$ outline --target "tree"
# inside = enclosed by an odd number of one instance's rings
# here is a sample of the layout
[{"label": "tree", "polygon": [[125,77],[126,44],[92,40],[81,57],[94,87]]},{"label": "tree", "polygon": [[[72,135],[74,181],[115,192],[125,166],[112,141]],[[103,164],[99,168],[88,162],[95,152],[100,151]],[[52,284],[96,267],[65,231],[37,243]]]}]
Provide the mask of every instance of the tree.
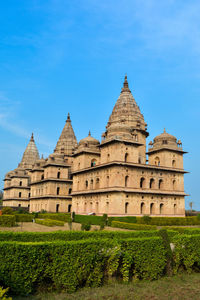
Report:
[{"label": "tree", "polygon": [[4,191],[0,190],[0,205],[2,205],[3,199],[3,192]]},{"label": "tree", "polygon": [[189,205],[192,213],[193,202],[189,202]]}]

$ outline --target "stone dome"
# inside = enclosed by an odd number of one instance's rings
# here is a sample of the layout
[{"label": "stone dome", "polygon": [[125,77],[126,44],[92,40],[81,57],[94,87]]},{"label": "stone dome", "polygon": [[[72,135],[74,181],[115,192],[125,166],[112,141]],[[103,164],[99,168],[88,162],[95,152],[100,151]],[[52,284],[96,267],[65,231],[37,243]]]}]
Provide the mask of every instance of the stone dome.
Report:
[{"label": "stone dome", "polygon": [[89,133],[87,137],[80,140],[79,145],[79,146],[83,146],[81,145],[86,146],[87,144],[88,148],[90,146],[98,146],[100,143],[98,140],[91,136],[90,130]]},{"label": "stone dome", "polygon": [[154,138],[154,142],[157,142],[165,140],[168,141],[175,142],[175,143],[177,142],[177,138],[174,136],[166,132],[165,128],[163,133],[159,135]]}]

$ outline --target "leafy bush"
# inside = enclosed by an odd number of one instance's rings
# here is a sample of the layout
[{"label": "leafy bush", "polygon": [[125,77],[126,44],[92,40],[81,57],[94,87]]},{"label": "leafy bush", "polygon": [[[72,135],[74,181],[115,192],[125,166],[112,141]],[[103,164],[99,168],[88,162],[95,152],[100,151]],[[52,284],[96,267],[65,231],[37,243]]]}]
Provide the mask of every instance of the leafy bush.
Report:
[{"label": "leafy bush", "polygon": [[108,225],[111,226],[112,221],[116,221],[128,223],[137,223],[137,218],[134,216],[127,216],[123,217],[108,217]]},{"label": "leafy bush", "polygon": [[15,223],[16,219],[14,215],[1,215],[0,218],[0,227],[11,227],[15,226]]},{"label": "leafy bush", "polygon": [[200,235],[178,235],[173,237],[172,241],[174,248],[173,253],[173,257],[175,265],[174,269],[175,273],[182,267],[185,268],[190,274],[193,270],[199,272],[200,270]]},{"label": "leafy bush", "polygon": [[6,295],[9,289],[10,288],[4,289],[1,287],[0,288],[0,300],[12,300],[12,298],[11,297],[7,297]]},{"label": "leafy bush", "polygon": [[126,282],[133,275],[138,278],[151,279],[155,279],[162,275],[165,265],[165,250],[163,244],[162,239],[158,237],[152,237],[150,238],[142,238],[122,240],[94,239],[78,241],[62,242],[63,241],[32,243],[6,242],[0,242],[0,259],[1,263],[0,274],[1,282],[10,288],[13,293],[27,295],[36,291],[37,286],[43,287],[49,284],[54,290],[72,292],[83,286],[99,286],[111,276],[116,275],[116,271]]},{"label": "leafy bush", "polygon": [[39,219],[35,219],[35,223],[42,225],[49,226],[49,227],[56,226],[64,226],[65,222],[56,220],[46,219],[43,220]]},{"label": "leafy bush", "polygon": [[150,237],[152,238],[147,238],[129,239],[123,240],[121,248],[122,252],[122,268],[121,272],[123,277],[123,280],[127,282],[132,276],[136,278],[143,279],[156,279],[162,275],[163,275],[166,263],[166,251],[164,247],[162,239],[158,237]]},{"label": "leafy bush", "polygon": [[80,224],[90,222],[91,225],[100,225],[100,224],[102,221],[102,216],[97,216],[89,215],[91,216],[83,215],[77,215],[76,213],[74,220],[74,222],[78,223],[82,223]]},{"label": "leafy bush", "polygon": [[82,223],[81,226],[81,230],[86,231],[90,231],[91,227],[91,225],[88,221],[87,223]]},{"label": "leafy bush", "polygon": [[2,214],[5,215],[13,215],[14,213],[13,209],[10,207],[3,207],[2,210]]},{"label": "leafy bush", "polygon": [[[155,230],[149,230],[147,231],[96,231],[87,232],[79,231],[64,231],[42,232],[18,232],[0,231],[0,241],[8,241],[31,242],[40,242],[47,241],[51,242],[60,240],[61,241],[66,241],[91,239],[91,238],[96,240],[103,239],[107,239],[111,240],[114,239],[118,240],[121,239],[134,238],[151,237],[159,235],[159,231]],[[179,233],[173,231],[167,231],[170,237]]]},{"label": "leafy bush", "polygon": [[103,230],[105,228],[105,224],[106,223],[102,222],[100,224],[100,230]]},{"label": "leafy bush", "polygon": [[72,212],[72,217],[71,215],[72,221],[73,223],[75,219],[75,212]]},{"label": "leafy bush", "polygon": [[[200,219],[199,219],[196,217],[152,217],[150,222],[149,224],[151,225],[164,226],[185,225],[183,226],[192,225],[200,225]],[[144,223],[144,219],[140,217],[137,218],[137,223]]]},{"label": "leafy bush", "polygon": [[134,230],[156,230],[156,226],[148,225],[139,224],[125,223],[116,221],[112,221],[112,222],[111,226],[116,228],[120,228]]},{"label": "leafy bush", "polygon": [[32,222],[33,218],[33,215],[31,214],[17,214],[15,215],[16,219],[16,222]]},{"label": "leafy bush", "polygon": [[65,223],[70,221],[71,219],[71,215],[68,213],[45,213],[43,214],[39,213],[38,216],[38,218],[43,219],[51,219],[60,221],[64,221]]}]

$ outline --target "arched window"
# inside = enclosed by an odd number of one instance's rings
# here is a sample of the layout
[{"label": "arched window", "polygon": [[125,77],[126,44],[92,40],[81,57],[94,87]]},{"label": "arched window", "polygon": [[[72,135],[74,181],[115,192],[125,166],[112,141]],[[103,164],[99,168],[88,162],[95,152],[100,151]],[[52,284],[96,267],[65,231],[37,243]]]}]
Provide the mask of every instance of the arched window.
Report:
[{"label": "arched window", "polygon": [[108,214],[109,210],[109,202],[106,202],[106,211]]},{"label": "arched window", "polygon": [[71,194],[72,190],[72,188],[69,188],[69,189],[68,193]]},{"label": "arched window", "polygon": [[22,186],[22,181],[20,181],[19,184],[19,186]]},{"label": "arched window", "polygon": [[125,204],[125,213],[128,213],[128,209],[129,203],[127,201]]},{"label": "arched window", "polygon": [[57,204],[56,205],[56,212],[59,212],[59,206],[61,205]]},{"label": "arched window", "polygon": [[44,178],[44,174],[41,175],[41,180],[45,179]]},{"label": "arched window", "polygon": [[176,160],[172,160],[172,167],[176,167]]},{"label": "arched window", "polygon": [[99,186],[100,182],[99,178],[96,178],[96,184],[95,188],[98,189],[99,189]]},{"label": "arched window", "polygon": [[154,189],[155,187],[155,181],[152,177],[150,180],[150,184],[149,185],[150,189]]},{"label": "arched window", "polygon": [[80,169],[80,161],[78,164],[78,169]]},{"label": "arched window", "polygon": [[138,158],[138,163],[141,164],[141,157]]},{"label": "arched window", "polygon": [[129,176],[125,176],[125,187],[128,187],[129,181]]},{"label": "arched window", "polygon": [[60,187],[57,187],[57,195],[61,194],[60,193]]},{"label": "arched window", "polygon": [[160,166],[160,159],[161,158],[157,157],[155,159],[155,165]]},{"label": "arched window", "polygon": [[143,176],[140,180],[140,188],[144,188],[145,180],[145,178]]},{"label": "arched window", "polygon": [[96,203],[96,213],[98,213],[99,207],[99,203],[97,201]]},{"label": "arched window", "polygon": [[129,154],[127,152],[125,155],[125,162],[128,162],[128,158]]},{"label": "arched window", "polygon": [[20,191],[19,194],[19,198],[21,198],[22,193]]},{"label": "arched window", "polygon": [[91,163],[91,167],[95,167],[96,165],[96,159],[92,159]]},{"label": "arched window", "polygon": [[176,180],[173,180],[172,185],[173,183],[173,190],[176,190]]},{"label": "arched window", "polygon": [[163,180],[161,178],[159,181],[158,188],[162,190],[163,188]]},{"label": "arched window", "polygon": [[107,154],[107,162],[111,161],[110,160],[110,154]]},{"label": "arched window", "polygon": [[90,189],[93,189],[93,179],[91,179],[90,184]]},{"label": "arched window", "polygon": [[71,211],[71,209],[72,205],[70,203],[68,206],[68,213],[72,212]]},{"label": "arched window", "polygon": [[142,202],[140,208],[140,214],[142,214],[143,215],[145,211],[145,206],[144,202]]},{"label": "arched window", "polygon": [[153,214],[155,214],[155,205],[156,204],[152,203],[150,205],[150,212],[151,216]]},{"label": "arched window", "polygon": [[178,205],[174,204],[174,213],[176,216],[177,212],[177,206]]},{"label": "arched window", "polygon": [[164,208],[164,204],[162,202],[160,205],[160,214],[163,214]]},{"label": "arched window", "polygon": [[86,179],[85,183],[85,187],[87,190],[88,186],[88,181]]},{"label": "arched window", "polygon": [[21,204],[18,204],[18,207],[21,207]]},{"label": "arched window", "polygon": [[88,211],[87,210],[87,202],[85,202],[84,205],[84,212]]},{"label": "arched window", "polygon": [[57,173],[57,177],[59,180],[60,176],[60,172]]},{"label": "arched window", "polygon": [[92,212],[92,208],[93,204],[94,203],[90,202],[90,212]]},{"label": "arched window", "polygon": [[106,179],[106,186],[109,187],[109,176],[107,176]]}]

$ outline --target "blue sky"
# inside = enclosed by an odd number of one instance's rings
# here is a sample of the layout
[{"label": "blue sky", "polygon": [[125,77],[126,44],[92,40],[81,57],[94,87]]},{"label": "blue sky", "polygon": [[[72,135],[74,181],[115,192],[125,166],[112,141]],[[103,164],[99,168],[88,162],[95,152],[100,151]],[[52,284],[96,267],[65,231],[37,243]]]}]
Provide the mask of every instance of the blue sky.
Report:
[{"label": "blue sky", "polygon": [[182,140],[184,149],[190,153],[185,155],[185,169],[190,172],[185,178],[185,190],[191,196],[186,199],[186,204],[193,200],[195,209],[200,209],[198,182],[200,163],[199,165],[200,99],[200,1],[172,0],[68,0],[8,0],[0,2],[0,188],[3,187],[3,177],[6,172],[17,167],[32,132],[34,132],[36,141],[40,154],[47,156],[52,153],[64,125],[68,112],[70,112],[73,126],[78,140],[88,135],[89,128],[95,138],[100,139],[121,89],[125,73],[127,73],[130,88],[148,124],[151,139],[163,131],[164,126],[169,133]]}]

